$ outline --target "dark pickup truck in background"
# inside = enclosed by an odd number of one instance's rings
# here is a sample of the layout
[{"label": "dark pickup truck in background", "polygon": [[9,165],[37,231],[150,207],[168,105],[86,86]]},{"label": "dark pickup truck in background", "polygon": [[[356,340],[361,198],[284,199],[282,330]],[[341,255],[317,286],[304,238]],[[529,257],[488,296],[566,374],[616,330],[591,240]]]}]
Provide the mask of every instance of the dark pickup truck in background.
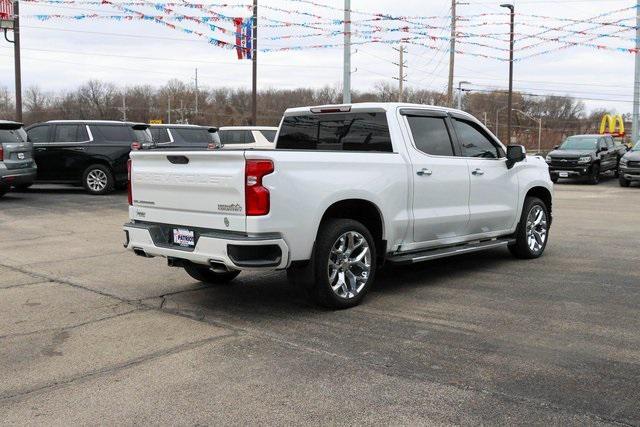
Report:
[{"label": "dark pickup truck in background", "polygon": [[603,172],[612,171],[617,176],[620,159],[626,154],[627,148],[614,140],[611,135],[594,135],[575,135],[568,138],[547,155],[546,160],[549,166],[549,170],[553,183],[558,182],[559,178],[587,178],[591,184],[599,184],[600,176]]}]

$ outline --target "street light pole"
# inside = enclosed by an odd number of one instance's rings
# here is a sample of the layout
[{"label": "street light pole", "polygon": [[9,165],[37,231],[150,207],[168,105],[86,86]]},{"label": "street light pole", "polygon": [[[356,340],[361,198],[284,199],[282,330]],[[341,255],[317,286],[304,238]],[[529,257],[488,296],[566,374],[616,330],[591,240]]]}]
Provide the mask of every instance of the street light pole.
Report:
[{"label": "street light pole", "polygon": [[15,82],[15,109],[16,121],[21,122],[23,118],[22,109],[22,94],[21,71],[21,62],[20,55],[21,51],[20,42],[19,1],[15,0],[13,5],[14,11],[14,60]]},{"label": "street light pole", "polygon": [[463,92],[462,85],[465,84],[471,84],[471,82],[465,81],[460,81],[458,85],[458,110],[461,110],[462,108],[462,96]]},{"label": "street light pole", "polygon": [[508,109],[507,140],[509,145],[511,143],[512,127],[512,106],[513,84],[513,75],[514,53],[514,42],[515,20],[515,10],[514,5],[510,4],[502,4],[499,6],[507,8],[510,10],[510,42],[509,69],[509,76]]}]

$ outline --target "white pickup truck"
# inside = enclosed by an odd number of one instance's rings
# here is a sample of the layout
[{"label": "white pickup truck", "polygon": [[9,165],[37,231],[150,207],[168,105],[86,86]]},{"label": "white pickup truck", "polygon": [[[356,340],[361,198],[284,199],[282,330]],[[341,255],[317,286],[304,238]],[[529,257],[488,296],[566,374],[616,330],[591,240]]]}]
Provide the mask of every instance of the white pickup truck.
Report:
[{"label": "white pickup truck", "polygon": [[126,238],[125,247],[143,257],[166,257],[170,266],[183,267],[194,279],[212,284],[231,281],[242,271],[287,270],[289,278],[306,289],[316,302],[334,308],[346,308],[359,304],[373,283],[377,269],[385,263],[408,264],[498,247],[508,247],[515,256],[524,259],[541,257],[547,244],[551,218],[553,186],[545,160],[536,156],[527,156],[523,146],[504,147],[489,130],[469,114],[455,110],[429,106],[391,103],[358,104],[287,109],[278,131],[276,150],[239,150],[186,152],[145,150],[130,153],[130,221],[124,227]]}]

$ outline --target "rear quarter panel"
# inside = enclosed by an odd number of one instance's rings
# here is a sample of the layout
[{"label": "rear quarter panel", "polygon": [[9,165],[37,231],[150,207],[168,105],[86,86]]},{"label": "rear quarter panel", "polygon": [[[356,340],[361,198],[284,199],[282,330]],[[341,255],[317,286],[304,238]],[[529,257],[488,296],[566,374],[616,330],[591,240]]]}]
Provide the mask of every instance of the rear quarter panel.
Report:
[{"label": "rear quarter panel", "polygon": [[272,150],[246,152],[246,159],[269,159],[274,162],[275,172],[265,177],[262,182],[271,192],[271,208],[268,216],[247,218],[247,231],[251,233],[281,232],[291,251],[292,261],[309,259],[321,220],[327,209],[336,202],[351,199],[363,199],[377,206],[383,218],[383,236],[390,248],[404,237],[410,217],[407,207],[408,193],[408,165],[400,154],[394,153],[341,152]]}]

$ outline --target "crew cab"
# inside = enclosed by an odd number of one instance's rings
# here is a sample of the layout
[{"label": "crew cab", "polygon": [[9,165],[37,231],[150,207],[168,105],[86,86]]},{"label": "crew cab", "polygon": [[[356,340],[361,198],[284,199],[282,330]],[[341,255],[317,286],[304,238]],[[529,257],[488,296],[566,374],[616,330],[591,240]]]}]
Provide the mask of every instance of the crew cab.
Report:
[{"label": "crew cab", "polygon": [[32,185],[36,176],[37,168],[32,156],[33,148],[30,142],[27,141],[27,136],[21,123],[10,121],[0,120],[0,197],[7,193],[13,187],[20,190],[25,189]]},{"label": "crew cab", "polygon": [[429,106],[392,103],[358,104],[287,109],[279,128],[275,150],[227,150],[195,152],[144,150],[130,153],[130,222],[124,225],[126,248],[142,257],[166,257],[170,266],[183,267],[194,279],[209,283],[229,282],[242,270],[259,271],[286,270],[291,281],[306,289],[315,302],[334,308],[352,307],[362,300],[375,279],[376,270],[385,263],[408,264],[493,248],[508,247],[517,258],[540,258],[546,247],[551,223],[553,186],[543,157],[527,156],[523,146],[503,146],[483,124],[463,111]]},{"label": "crew cab", "polygon": [[600,176],[603,172],[612,171],[617,177],[619,161],[627,150],[625,146],[615,141],[611,135],[591,135],[576,135],[568,137],[563,143],[548,154],[546,160],[549,165],[551,178],[554,183],[558,182],[559,178],[586,178],[592,184],[599,184]]},{"label": "crew cab", "polygon": [[148,125],[143,123],[90,120],[54,120],[29,126],[26,130],[29,138],[34,147],[34,157],[38,167],[37,182],[82,185],[89,194],[102,195],[109,193],[117,186],[125,186],[127,182],[127,162],[132,145],[151,144],[151,136],[148,132]]}]

